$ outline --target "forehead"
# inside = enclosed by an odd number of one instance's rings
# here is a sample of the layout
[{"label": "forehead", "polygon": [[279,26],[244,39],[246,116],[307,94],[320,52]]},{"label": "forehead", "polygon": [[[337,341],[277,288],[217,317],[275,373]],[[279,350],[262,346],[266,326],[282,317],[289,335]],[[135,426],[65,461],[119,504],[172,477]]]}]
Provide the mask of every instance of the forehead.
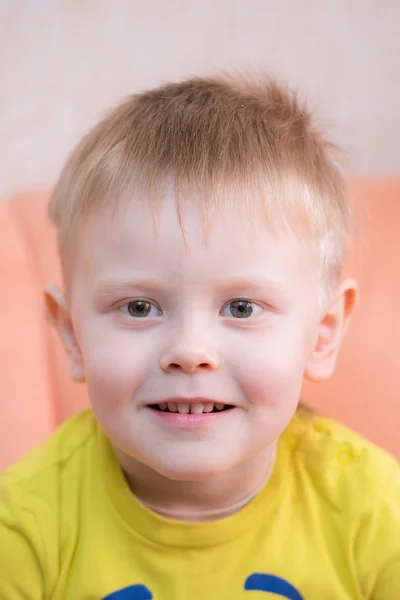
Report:
[{"label": "forehead", "polygon": [[225,206],[213,214],[205,224],[204,215],[196,202],[187,201],[180,219],[175,199],[171,193],[163,199],[157,212],[152,211],[144,198],[134,198],[117,209],[114,214],[108,209],[91,216],[83,233],[78,251],[78,263],[97,277],[113,269],[121,271],[139,268],[143,271],[151,271],[158,276],[165,274],[206,278],[242,276],[268,272],[282,280],[303,274],[307,271],[314,273],[318,263],[314,246],[293,229],[279,230],[269,226],[261,212],[232,211]]}]

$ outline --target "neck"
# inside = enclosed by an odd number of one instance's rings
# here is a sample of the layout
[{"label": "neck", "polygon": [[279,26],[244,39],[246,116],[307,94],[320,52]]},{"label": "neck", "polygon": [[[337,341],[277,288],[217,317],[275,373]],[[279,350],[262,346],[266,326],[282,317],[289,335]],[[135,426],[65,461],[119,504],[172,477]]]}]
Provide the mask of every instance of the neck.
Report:
[{"label": "neck", "polygon": [[172,480],[154,471],[145,465],[127,456],[121,456],[117,449],[115,451],[124,471],[128,483],[135,496],[150,509],[164,517],[184,521],[208,521],[229,516],[241,509],[253,499],[267,482],[273,470],[275,454],[275,444],[233,468],[228,472],[220,473],[206,479],[190,481],[182,481]]}]

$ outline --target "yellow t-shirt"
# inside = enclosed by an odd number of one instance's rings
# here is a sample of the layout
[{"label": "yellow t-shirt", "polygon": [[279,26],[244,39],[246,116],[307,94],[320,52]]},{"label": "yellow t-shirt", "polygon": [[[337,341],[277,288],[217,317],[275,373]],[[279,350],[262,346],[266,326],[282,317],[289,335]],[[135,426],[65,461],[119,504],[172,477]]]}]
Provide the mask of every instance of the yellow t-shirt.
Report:
[{"label": "yellow t-shirt", "polygon": [[400,471],[393,458],[330,419],[298,413],[280,440],[275,467],[270,480],[256,498],[238,513],[225,519],[206,523],[183,523],[162,518],[141,504],[130,491],[108,442],[89,410],[65,423],[48,441],[0,476],[0,600],[277,600],[285,597],[293,600],[400,599]]}]

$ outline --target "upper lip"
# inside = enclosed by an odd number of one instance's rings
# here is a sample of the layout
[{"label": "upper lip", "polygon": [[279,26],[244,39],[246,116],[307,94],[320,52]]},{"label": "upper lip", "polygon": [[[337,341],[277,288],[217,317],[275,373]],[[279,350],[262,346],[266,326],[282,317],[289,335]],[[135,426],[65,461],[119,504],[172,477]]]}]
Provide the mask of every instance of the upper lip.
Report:
[{"label": "upper lip", "polygon": [[191,405],[194,404],[227,404],[226,402],[217,400],[218,399],[203,397],[171,397],[169,398],[165,398],[155,401],[148,403],[148,405],[160,404],[164,403],[187,404]]}]

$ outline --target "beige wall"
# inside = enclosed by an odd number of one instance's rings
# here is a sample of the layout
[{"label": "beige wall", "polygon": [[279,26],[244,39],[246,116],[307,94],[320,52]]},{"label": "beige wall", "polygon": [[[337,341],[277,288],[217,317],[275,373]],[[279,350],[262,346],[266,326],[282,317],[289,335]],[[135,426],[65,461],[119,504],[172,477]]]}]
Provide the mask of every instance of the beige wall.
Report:
[{"label": "beige wall", "polygon": [[400,0],[22,0],[0,0],[0,194],[4,195],[23,188],[50,184],[54,179],[68,151],[84,130],[108,107],[124,95],[162,81],[222,67],[265,67],[299,87],[303,95],[312,99],[312,105],[324,123],[330,123],[331,136],[348,150],[347,170],[352,173],[400,172]]}]

